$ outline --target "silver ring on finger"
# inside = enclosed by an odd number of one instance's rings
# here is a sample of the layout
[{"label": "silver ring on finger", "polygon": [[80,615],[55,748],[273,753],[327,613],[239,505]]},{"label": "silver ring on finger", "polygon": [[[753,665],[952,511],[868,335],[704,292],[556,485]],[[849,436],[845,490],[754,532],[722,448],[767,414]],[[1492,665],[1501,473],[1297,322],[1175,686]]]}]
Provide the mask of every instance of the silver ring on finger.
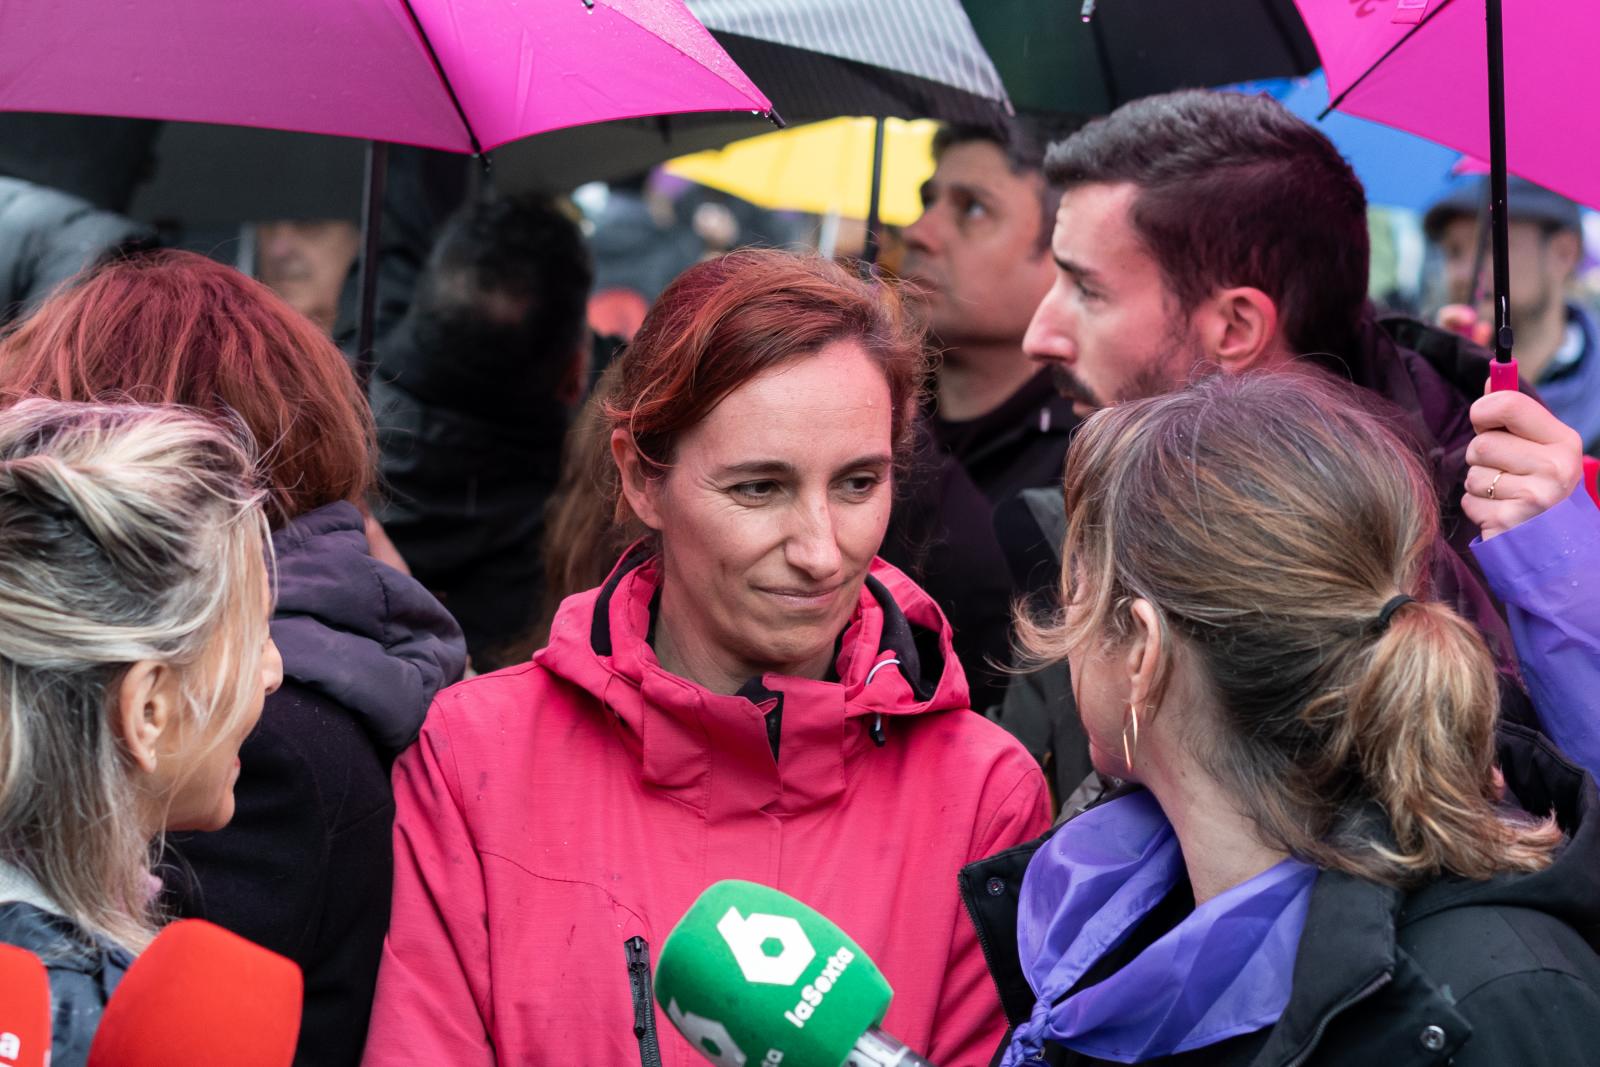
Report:
[{"label": "silver ring on finger", "polygon": [[1500,479],[1504,475],[1505,471],[1501,470],[1496,473],[1489,486],[1485,494],[1487,499],[1493,500],[1495,496],[1496,487]]}]

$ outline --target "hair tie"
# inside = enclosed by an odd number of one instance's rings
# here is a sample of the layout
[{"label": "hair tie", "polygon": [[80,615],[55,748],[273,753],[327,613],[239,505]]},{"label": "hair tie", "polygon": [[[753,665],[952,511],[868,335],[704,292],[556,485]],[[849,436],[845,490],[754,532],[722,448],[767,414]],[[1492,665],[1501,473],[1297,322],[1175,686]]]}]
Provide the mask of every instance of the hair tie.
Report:
[{"label": "hair tie", "polygon": [[1393,616],[1398,609],[1406,604],[1415,602],[1414,598],[1407,594],[1401,593],[1388,600],[1378,614],[1375,621],[1374,628],[1375,632],[1381,633],[1387,629]]}]

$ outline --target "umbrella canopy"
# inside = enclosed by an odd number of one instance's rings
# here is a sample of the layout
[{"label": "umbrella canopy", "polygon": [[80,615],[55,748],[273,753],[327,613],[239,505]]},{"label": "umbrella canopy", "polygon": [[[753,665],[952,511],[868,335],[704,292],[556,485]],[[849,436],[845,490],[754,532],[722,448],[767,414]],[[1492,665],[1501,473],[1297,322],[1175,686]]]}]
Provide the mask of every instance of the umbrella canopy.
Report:
[{"label": "umbrella canopy", "polygon": [[1600,180],[1585,155],[1570,146],[1588,144],[1600,128],[1590,107],[1600,82],[1584,44],[1600,33],[1600,10],[1589,0],[1453,0],[1394,0],[1394,7],[1367,2],[1339,11],[1329,4],[1298,0],[1326,65],[1334,107],[1394,125],[1489,161],[1494,279],[1494,350],[1490,389],[1516,388],[1517,374],[1510,321],[1507,177],[1513,155],[1517,174],[1592,206],[1600,203]]},{"label": "umbrella canopy", "polygon": [[8,0],[0,6],[0,109],[110,115],[244,125],[364,138],[465,152],[484,150],[542,131],[633,116],[716,110],[769,110],[771,105],[678,0],[343,0],[337,3],[270,0],[244,4],[199,0],[148,0],[111,5],[99,0]]},{"label": "umbrella canopy", "polygon": [[[842,118],[791,128],[736,142],[722,149],[686,155],[667,163],[667,172],[734,195],[762,207],[864,219],[868,216],[873,164],[875,121],[867,118]],[[921,214],[919,187],[933,172],[931,146],[937,123],[927,120],[907,121],[889,118],[885,123],[880,219],[892,225],[907,225]]]},{"label": "umbrella canopy", "polygon": [[[1392,125],[1480,159],[1491,159],[1484,0],[1409,0],[1353,5],[1301,0],[1302,13],[1325,63],[1333,105],[1342,111]],[[1592,43],[1600,39],[1600,6],[1588,0],[1504,0],[1506,150],[1510,171],[1592,207],[1600,207],[1600,171],[1587,147],[1600,140],[1600,115],[1593,103],[1600,95],[1600,67],[1596,66]]]},{"label": "umbrella canopy", "polygon": [[[993,58],[1014,103],[1020,110],[1085,115],[1103,114],[1132,99],[1182,88],[1206,88],[1255,79],[1306,75],[1320,64],[1292,0],[1102,0],[1086,5],[1078,0],[963,0],[981,42]],[[1093,8],[1087,20],[1081,12]]]},{"label": "umbrella canopy", "polygon": [[792,122],[849,115],[912,118],[926,117],[965,123],[994,123],[1010,111],[1004,85],[958,0],[690,0],[689,7],[745,71],[752,73],[782,116]]}]

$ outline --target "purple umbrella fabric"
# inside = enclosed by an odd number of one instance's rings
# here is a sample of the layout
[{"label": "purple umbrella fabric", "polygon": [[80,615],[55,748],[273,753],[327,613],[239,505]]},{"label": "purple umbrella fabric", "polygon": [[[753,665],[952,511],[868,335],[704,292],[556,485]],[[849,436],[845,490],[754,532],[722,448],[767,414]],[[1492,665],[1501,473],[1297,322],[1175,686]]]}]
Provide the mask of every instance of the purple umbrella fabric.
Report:
[{"label": "purple umbrella fabric", "polygon": [[769,111],[772,106],[679,0],[260,0],[248,3],[206,0],[6,0],[0,4],[0,109],[110,115],[244,125],[363,138],[463,152],[486,150],[532,134],[583,124],[650,115],[725,110]]},{"label": "purple umbrella fabric", "polygon": [[[1297,0],[1297,5],[1324,62],[1331,99],[1339,110],[1394,126],[1480,159],[1490,159],[1485,0]],[[1593,207],[1600,207],[1600,172],[1586,147],[1600,140],[1600,64],[1595,63],[1594,42],[1600,41],[1600,5],[1590,0],[1503,0],[1507,151],[1510,171]]]}]

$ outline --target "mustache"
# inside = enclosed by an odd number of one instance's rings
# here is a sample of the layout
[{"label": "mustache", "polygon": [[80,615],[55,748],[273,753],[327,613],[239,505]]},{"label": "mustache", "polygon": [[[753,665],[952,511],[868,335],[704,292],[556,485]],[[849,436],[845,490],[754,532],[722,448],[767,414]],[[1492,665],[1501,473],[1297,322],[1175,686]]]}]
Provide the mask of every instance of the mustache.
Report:
[{"label": "mustache", "polygon": [[1067,367],[1058,363],[1052,363],[1049,367],[1051,379],[1058,393],[1066,399],[1075,401],[1096,409],[1102,408],[1106,405],[1082,380]]}]

